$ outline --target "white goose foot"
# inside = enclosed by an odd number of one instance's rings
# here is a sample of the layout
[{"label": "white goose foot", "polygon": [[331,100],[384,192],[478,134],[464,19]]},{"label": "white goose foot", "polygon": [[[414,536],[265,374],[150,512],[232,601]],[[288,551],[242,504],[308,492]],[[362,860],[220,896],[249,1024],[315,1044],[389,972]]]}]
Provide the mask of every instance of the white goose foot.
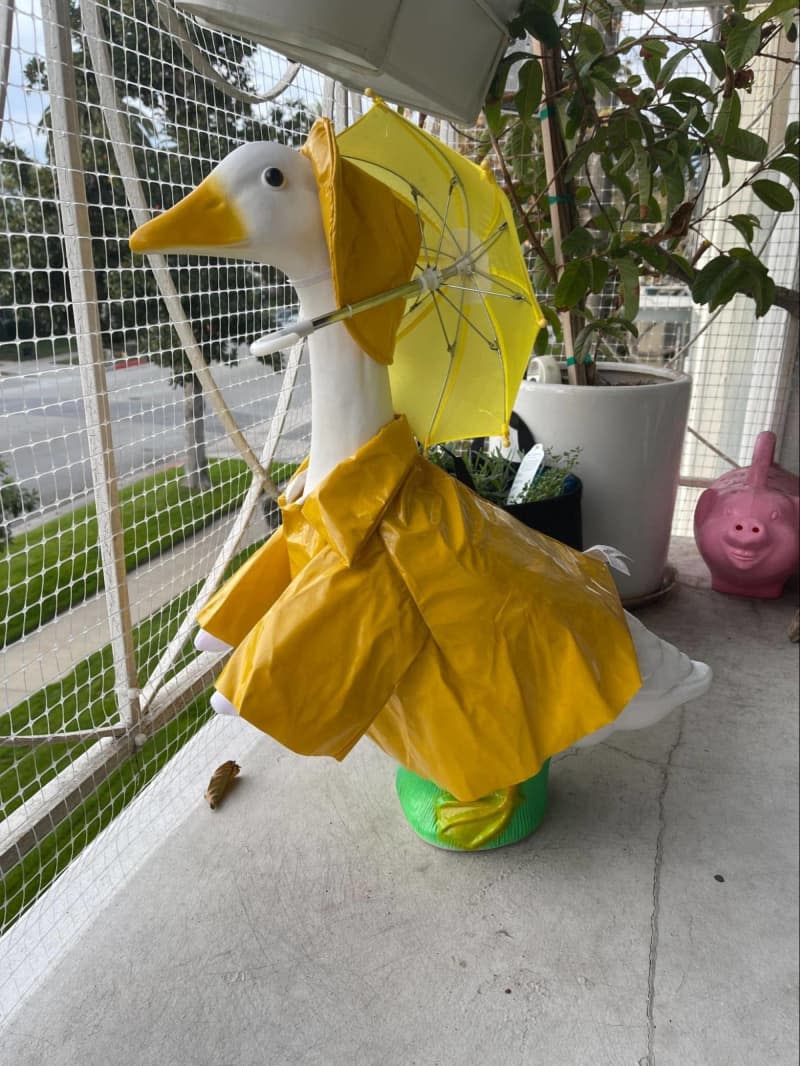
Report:
[{"label": "white goose foot", "polygon": [[239,710],[219,692],[215,691],[211,698],[211,705],[214,711],[218,714],[228,716],[239,716]]},{"label": "white goose foot", "polygon": [[232,646],[201,629],[196,636],[194,641],[194,645],[199,651],[215,653],[224,653],[232,650]]}]

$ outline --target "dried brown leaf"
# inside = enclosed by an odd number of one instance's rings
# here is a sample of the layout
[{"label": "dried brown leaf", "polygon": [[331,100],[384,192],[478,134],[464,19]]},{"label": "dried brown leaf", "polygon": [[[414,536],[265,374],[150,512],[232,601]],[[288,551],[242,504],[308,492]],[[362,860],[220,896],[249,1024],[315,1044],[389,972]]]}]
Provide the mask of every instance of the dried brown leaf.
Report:
[{"label": "dried brown leaf", "polygon": [[205,793],[205,798],[212,810],[216,809],[233,781],[240,774],[240,767],[234,760],[228,760],[217,768],[210,779],[208,787]]}]

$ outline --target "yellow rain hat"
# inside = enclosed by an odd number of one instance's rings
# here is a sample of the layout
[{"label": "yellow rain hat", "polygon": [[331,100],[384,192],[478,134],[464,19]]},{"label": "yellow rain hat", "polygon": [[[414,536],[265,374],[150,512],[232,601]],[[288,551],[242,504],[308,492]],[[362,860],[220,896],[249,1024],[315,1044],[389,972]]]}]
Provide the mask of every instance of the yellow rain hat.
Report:
[{"label": "yellow rain hat", "polygon": [[[387,185],[341,157],[332,124],[328,119],[318,119],[301,151],[311,162],[317,180],[324,228],[331,260],[334,289],[338,307],[343,307],[407,282],[414,272],[420,247],[420,228],[416,215]],[[392,362],[396,335],[405,307],[405,300],[400,298],[362,312],[343,323],[362,350],[377,362],[386,365]]]}]

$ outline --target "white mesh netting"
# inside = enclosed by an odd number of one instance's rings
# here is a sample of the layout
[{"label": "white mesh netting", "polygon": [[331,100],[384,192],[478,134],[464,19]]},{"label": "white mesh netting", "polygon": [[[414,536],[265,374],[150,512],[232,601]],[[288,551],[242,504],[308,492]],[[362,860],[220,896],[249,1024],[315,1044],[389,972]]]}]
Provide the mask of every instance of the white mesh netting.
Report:
[{"label": "white mesh netting", "polygon": [[[308,379],[298,351],[260,362],[250,355],[247,342],[292,318],[294,294],[283,278],[267,267],[174,257],[163,268],[132,255],[126,241],[138,218],[174,203],[237,143],[266,136],[299,146],[317,114],[332,114],[340,126],[362,109],[360,98],[264,49],[181,18],[162,0],[104,0],[69,4],[71,26],[57,26],[62,3],[8,0],[0,8],[0,479],[3,483],[0,516],[0,844],[3,877],[0,930],[8,930],[82,852],[69,878],[61,878],[52,908],[9,956],[3,1002],[23,991],[32,942],[46,965],[67,921],[79,926],[105,890],[168,824],[178,784],[193,779],[201,792],[207,770],[227,756],[228,723],[207,725],[210,672],[190,652],[194,601],[271,529],[278,519],[257,470],[279,485],[308,448]],[[684,366],[696,381],[682,471],[687,479],[714,477],[730,467],[720,452],[745,465],[758,430],[780,426],[788,393],[787,315],[777,309],[757,322],[744,298],[709,318],[679,285],[643,289],[637,359]],[[777,59],[761,65],[741,123],[768,138],[797,112],[797,67]],[[767,263],[779,284],[797,285],[797,209],[760,231]],[[659,12],[660,26],[683,33],[714,33],[710,9],[682,7]],[[115,836],[97,836],[158,773],[161,788]],[[688,536],[698,487],[681,488],[674,531]],[[638,33],[649,16],[624,14],[618,32]],[[430,120],[430,128],[458,144],[454,129]],[[65,54],[74,68],[75,100],[70,100]],[[759,202],[750,199],[734,209],[759,214]]]}]

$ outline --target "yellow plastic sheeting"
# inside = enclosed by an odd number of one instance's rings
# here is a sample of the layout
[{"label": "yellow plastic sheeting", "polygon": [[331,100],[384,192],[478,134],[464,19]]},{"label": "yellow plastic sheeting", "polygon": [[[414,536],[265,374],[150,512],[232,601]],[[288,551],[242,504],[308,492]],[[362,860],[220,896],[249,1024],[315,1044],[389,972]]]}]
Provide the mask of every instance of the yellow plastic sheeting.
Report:
[{"label": "yellow plastic sheeting", "polygon": [[[211,633],[238,646],[216,685],[246,719],[296,752],[343,757],[365,732],[401,764],[466,802],[533,777],[547,758],[613,720],[641,685],[636,656],[614,586],[606,566],[528,529],[478,497],[420,456],[405,418],[397,418],[333,472],[306,501],[282,505],[284,536],[272,540],[277,576],[264,583],[262,564],[253,562],[250,577],[236,575],[200,620]],[[253,616],[256,601],[265,613],[242,640],[241,633]],[[274,591],[283,582],[288,559],[291,581],[273,602]],[[237,604],[241,604],[244,623],[237,620]]]},{"label": "yellow plastic sheeting", "polygon": [[[414,212],[384,184],[340,157],[332,125],[328,119],[318,119],[301,151],[311,161],[319,188],[323,224],[330,254],[334,289],[338,306],[342,307],[408,282],[413,273],[420,244],[420,229]],[[381,364],[391,364],[397,329],[404,310],[404,300],[397,299],[375,309],[364,311],[344,323],[360,348]]]},{"label": "yellow plastic sheeting", "polygon": [[422,234],[418,271],[444,268],[477,252],[476,261],[437,292],[410,299],[398,331],[391,380],[395,409],[404,413],[417,437],[426,447],[438,442],[504,432],[536,338],[544,319],[531,288],[509,202],[489,171],[475,164],[380,103],[337,137],[340,155],[384,183],[417,214]]}]

